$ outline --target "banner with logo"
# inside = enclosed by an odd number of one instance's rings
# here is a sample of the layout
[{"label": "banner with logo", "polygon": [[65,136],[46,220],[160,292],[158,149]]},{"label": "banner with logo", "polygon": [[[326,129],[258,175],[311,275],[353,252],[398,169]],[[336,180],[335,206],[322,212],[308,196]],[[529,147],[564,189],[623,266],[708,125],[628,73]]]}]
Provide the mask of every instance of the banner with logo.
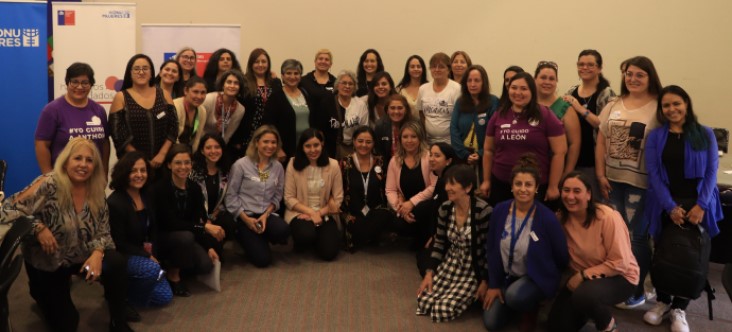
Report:
[{"label": "banner with logo", "polygon": [[54,36],[54,93],[56,97],[66,94],[65,75],[66,68],[74,62],[86,62],[94,69],[96,83],[92,88],[90,94],[91,99],[103,105],[108,111],[114,96],[121,87],[126,63],[136,52],[136,9],[135,4],[105,3],[81,3],[53,2],[52,16]]},{"label": "banner with logo", "polygon": [[4,190],[7,196],[22,189],[40,174],[34,151],[34,133],[38,118],[48,99],[47,32],[47,22],[46,18],[47,4],[43,2],[0,2],[0,55],[0,61],[3,65],[2,78],[0,78],[0,90],[4,100],[0,112],[0,159],[7,161],[8,166]]},{"label": "banner with logo", "polygon": [[226,48],[234,52],[242,67],[246,65],[246,58],[242,59],[240,48],[240,24],[227,25],[167,24],[141,24],[142,34],[142,52],[150,56],[157,68],[166,60],[174,57],[179,50],[184,47],[192,47],[197,52],[197,59],[196,72],[202,76],[211,54],[218,49]]}]

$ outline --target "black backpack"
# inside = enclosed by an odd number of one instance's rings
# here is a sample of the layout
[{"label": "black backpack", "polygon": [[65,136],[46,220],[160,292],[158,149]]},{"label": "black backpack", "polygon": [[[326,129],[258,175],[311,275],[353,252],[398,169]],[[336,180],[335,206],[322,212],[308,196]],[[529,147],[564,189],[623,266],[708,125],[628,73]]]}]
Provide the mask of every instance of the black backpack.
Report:
[{"label": "black backpack", "polygon": [[707,284],[707,278],[711,245],[711,241],[707,232],[699,226],[687,224],[679,226],[674,224],[668,224],[661,230],[661,235],[657,241],[651,267],[651,274],[654,287],[658,290],[672,295],[690,299],[697,299]]}]

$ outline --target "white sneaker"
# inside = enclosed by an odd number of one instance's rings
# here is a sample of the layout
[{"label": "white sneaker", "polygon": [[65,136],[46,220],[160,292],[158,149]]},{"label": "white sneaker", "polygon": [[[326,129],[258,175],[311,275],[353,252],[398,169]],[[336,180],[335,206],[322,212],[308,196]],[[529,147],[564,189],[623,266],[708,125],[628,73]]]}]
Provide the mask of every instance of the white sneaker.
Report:
[{"label": "white sneaker", "polygon": [[671,332],[690,332],[689,327],[687,322],[685,318],[685,312],[680,309],[673,309],[670,314],[671,328]]},{"label": "white sneaker", "polygon": [[659,301],[653,307],[644,314],[643,318],[646,323],[656,326],[660,325],[663,321],[669,315],[670,311],[670,305]]}]

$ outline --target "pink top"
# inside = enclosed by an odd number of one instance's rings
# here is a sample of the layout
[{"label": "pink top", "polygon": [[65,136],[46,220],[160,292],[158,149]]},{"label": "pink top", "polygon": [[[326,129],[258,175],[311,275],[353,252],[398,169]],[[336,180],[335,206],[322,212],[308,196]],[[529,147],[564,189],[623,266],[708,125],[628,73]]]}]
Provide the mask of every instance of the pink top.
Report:
[{"label": "pink top", "polygon": [[632,284],[637,285],[639,281],[639,267],[631,249],[629,234],[626,225],[619,213],[606,205],[599,205],[596,218],[589,228],[584,228],[582,224],[576,222],[568,221],[564,224],[570,257],[570,267],[575,271],[583,271],[589,279],[621,275]]},{"label": "pink top", "polygon": [[564,136],[564,127],[560,120],[547,107],[539,105],[542,120],[538,122],[529,122],[525,115],[517,117],[515,112],[508,110],[503,113],[497,112],[491,117],[486,128],[486,135],[494,138],[494,146],[493,163],[491,172],[501,181],[510,182],[511,171],[519,157],[525,153],[530,152],[535,154],[540,167],[541,177],[540,184],[548,183],[549,169],[550,147],[548,137]]},{"label": "pink top", "polygon": [[[399,187],[402,165],[397,163],[397,158],[392,157],[388,166],[386,184],[385,190],[388,202],[392,209],[396,210],[396,207],[399,202],[399,195],[401,194],[401,190]],[[425,185],[425,189],[412,197],[408,200],[415,206],[422,201],[432,197],[437,179],[437,177],[429,168],[429,154],[426,152],[420,161],[420,165]]]}]

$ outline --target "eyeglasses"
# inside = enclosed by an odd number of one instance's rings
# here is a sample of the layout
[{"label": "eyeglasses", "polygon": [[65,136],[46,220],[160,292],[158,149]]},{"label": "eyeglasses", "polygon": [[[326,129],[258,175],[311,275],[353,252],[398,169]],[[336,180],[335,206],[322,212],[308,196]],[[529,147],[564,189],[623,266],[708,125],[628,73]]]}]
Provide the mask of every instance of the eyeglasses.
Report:
[{"label": "eyeglasses", "polygon": [[558,71],[558,66],[555,62],[551,61],[540,61],[537,65],[537,67],[548,66],[554,69],[556,70],[554,71]]},{"label": "eyeglasses", "polygon": [[191,161],[189,160],[176,160],[171,162],[173,163],[171,164],[178,166],[186,166],[191,165]]},{"label": "eyeglasses", "polygon": [[581,67],[590,68],[590,69],[595,67],[598,65],[595,63],[590,63],[578,62],[577,65],[578,68],[583,68]]},{"label": "eyeglasses", "polygon": [[180,59],[190,61],[192,61],[196,59],[196,57],[191,55],[184,55],[180,56]]},{"label": "eyeglasses", "polygon": [[643,79],[647,77],[648,77],[648,75],[644,73],[640,72],[635,73],[631,71],[627,71],[623,74],[626,78],[630,78],[632,79],[634,77],[638,79]]},{"label": "eyeglasses", "polygon": [[150,71],[150,67],[133,67],[132,70],[134,72],[144,73]]},{"label": "eyeglasses", "polygon": [[339,85],[342,85],[347,87],[351,86],[349,87],[355,86],[355,83],[353,82],[339,82]]},{"label": "eyeglasses", "polygon": [[90,81],[85,81],[71,80],[68,84],[69,87],[76,88],[80,86],[84,88],[89,88],[91,85]]}]

